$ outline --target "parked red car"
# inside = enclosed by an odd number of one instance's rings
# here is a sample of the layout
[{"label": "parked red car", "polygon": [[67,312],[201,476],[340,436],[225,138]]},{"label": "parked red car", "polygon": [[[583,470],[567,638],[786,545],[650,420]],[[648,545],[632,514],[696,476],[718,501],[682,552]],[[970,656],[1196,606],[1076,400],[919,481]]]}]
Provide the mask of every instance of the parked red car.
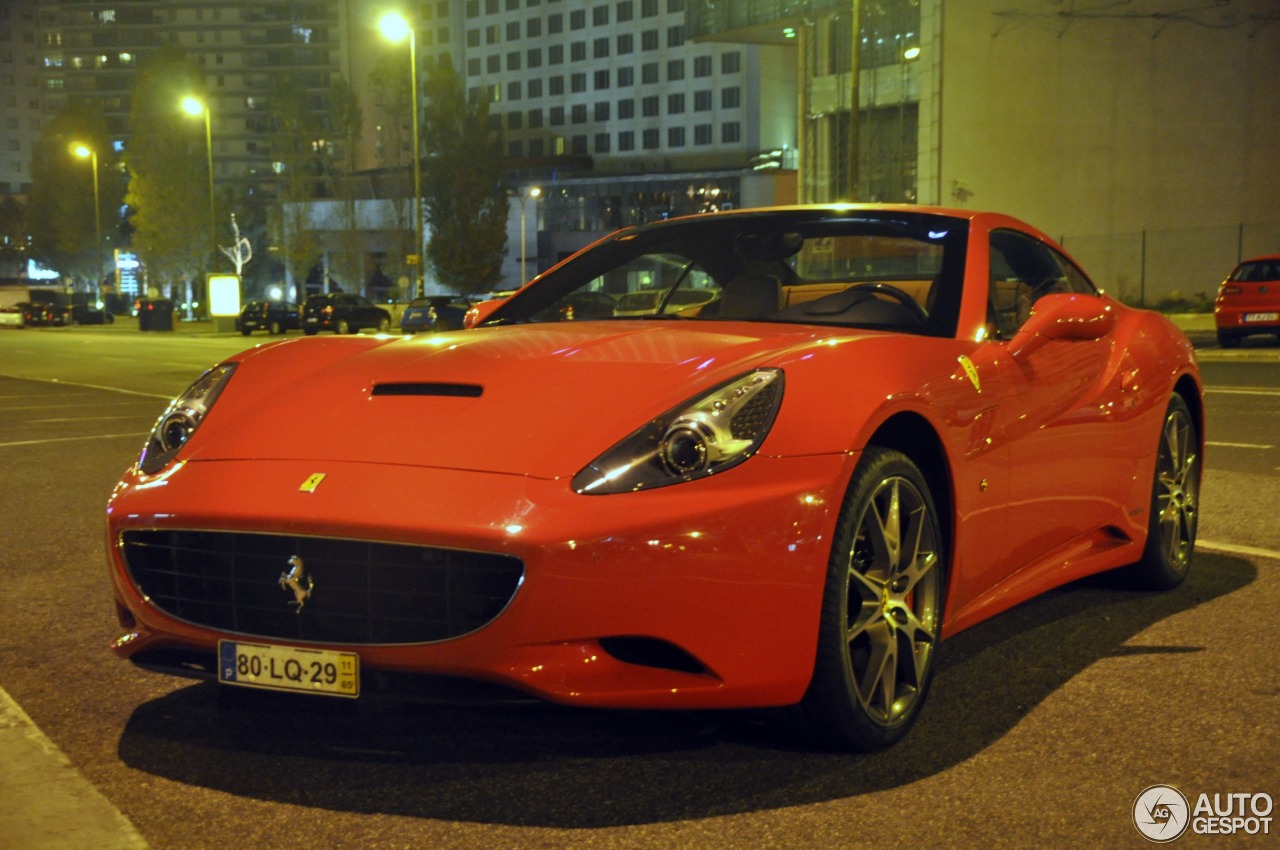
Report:
[{"label": "parked red car", "polygon": [[[504,300],[476,308],[471,329],[421,337],[305,339],[264,344],[215,366],[170,406],[108,503],[108,554],[121,630],[113,649],[142,666],[239,686],[351,697],[389,673],[483,679],[564,704],[658,709],[789,707],[797,728],[823,746],[867,750],[894,744],[916,720],[934,676],[939,641],[1035,595],[1087,575],[1115,569],[1137,588],[1171,589],[1188,575],[1196,537],[1204,407],[1195,355],[1186,337],[1161,315],[1128,307],[1100,293],[1076,263],[1040,231],[1005,215],[913,206],[823,206],[723,212],[627,228],[578,253]],[[644,314],[568,309],[591,293],[616,304],[639,290],[663,292]]]},{"label": "parked red car", "polygon": [[1215,302],[1214,313],[1219,344],[1224,348],[1237,348],[1241,339],[1253,334],[1275,334],[1280,340],[1280,255],[1268,255],[1242,261],[1219,286]]}]

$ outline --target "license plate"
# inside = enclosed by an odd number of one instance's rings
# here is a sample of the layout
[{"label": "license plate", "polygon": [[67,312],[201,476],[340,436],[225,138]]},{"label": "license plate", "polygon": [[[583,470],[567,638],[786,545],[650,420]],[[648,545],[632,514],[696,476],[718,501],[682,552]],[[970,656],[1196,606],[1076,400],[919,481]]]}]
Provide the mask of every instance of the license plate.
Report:
[{"label": "license plate", "polygon": [[262,689],[330,695],[353,698],[359,696],[359,658],[355,653],[228,641],[219,641],[219,683]]},{"label": "license plate", "polygon": [[1257,313],[1245,313],[1241,319],[1245,322],[1273,322],[1280,321],[1280,312],[1261,312]]}]

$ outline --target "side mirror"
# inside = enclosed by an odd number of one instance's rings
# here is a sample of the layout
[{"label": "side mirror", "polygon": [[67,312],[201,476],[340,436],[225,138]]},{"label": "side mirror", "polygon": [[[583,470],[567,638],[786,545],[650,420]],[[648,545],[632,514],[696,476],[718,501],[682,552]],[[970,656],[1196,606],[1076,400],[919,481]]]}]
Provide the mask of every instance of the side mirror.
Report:
[{"label": "side mirror", "polygon": [[499,306],[504,303],[505,299],[495,299],[474,304],[465,312],[463,323],[464,329],[471,329],[487,320]]},{"label": "side mirror", "polygon": [[1008,349],[1015,358],[1024,358],[1051,341],[1087,341],[1099,339],[1112,331],[1117,320],[1109,303],[1097,296],[1074,293],[1056,293],[1043,296],[1036,302],[1030,317],[1009,342]]}]

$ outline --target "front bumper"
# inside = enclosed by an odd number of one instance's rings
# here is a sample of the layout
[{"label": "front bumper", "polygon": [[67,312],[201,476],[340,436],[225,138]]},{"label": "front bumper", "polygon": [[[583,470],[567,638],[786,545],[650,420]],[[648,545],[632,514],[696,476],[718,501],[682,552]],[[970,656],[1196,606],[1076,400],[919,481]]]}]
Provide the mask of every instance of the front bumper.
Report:
[{"label": "front bumper", "polygon": [[[109,504],[108,545],[118,610],[125,633],[112,644],[118,655],[144,660],[166,654],[213,654],[218,638],[247,636],[181,619],[144,596],[132,579],[119,545],[126,530],[224,530],[410,544],[517,557],[525,568],[520,585],[501,614],[473,632],[428,643],[320,644],[299,640],[273,641],[358,651],[365,673],[410,673],[467,678],[505,685],[554,701],[591,706],[708,708],[783,705],[799,701],[812,672],[820,606],[835,518],[854,459],[846,454],[788,459],[758,457],[721,476],[646,492],[609,496],[578,496],[563,482],[521,476],[367,464],[296,461],[214,461],[186,463],[150,477],[129,473]],[[311,493],[298,488],[318,471],[326,477]],[[265,566],[263,581],[273,584],[285,564]],[[293,598],[281,589],[279,606]]]}]

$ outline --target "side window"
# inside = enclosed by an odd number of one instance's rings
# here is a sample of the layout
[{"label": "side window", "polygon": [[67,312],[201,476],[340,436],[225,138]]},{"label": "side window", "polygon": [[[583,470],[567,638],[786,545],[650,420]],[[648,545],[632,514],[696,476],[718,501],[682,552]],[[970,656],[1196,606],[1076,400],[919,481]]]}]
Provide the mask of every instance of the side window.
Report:
[{"label": "side window", "polygon": [[1008,339],[1020,328],[1030,315],[1035,302],[1044,295],[1063,292],[1092,293],[1097,292],[1086,276],[1068,260],[1049,246],[1025,234],[1009,230],[997,230],[990,237],[989,320],[995,339]]}]

